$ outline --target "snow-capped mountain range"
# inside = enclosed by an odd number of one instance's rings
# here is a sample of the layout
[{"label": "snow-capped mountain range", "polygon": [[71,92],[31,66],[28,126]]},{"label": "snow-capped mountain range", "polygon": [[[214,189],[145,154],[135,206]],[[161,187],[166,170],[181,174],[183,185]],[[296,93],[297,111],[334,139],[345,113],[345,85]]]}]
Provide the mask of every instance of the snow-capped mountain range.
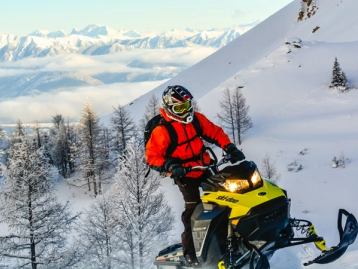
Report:
[{"label": "snow-capped mountain range", "polygon": [[24,36],[19,36],[11,34],[0,34],[0,61],[15,61],[31,57],[39,57],[52,56],[71,53],[89,55],[103,55],[133,49],[153,49],[176,48],[199,46],[203,46],[219,48],[225,45],[239,36],[243,28],[220,30],[213,29],[204,31],[190,30],[173,30],[162,33],[142,33],[134,31],[116,30],[107,26],[90,25],[82,29],[73,29],[69,34],[62,31],[36,31]]}]

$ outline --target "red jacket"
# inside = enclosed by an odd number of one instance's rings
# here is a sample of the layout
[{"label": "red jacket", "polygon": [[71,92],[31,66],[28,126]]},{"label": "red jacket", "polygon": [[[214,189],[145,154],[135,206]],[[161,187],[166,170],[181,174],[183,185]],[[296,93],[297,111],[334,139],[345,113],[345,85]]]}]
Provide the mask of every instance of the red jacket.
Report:
[{"label": "red jacket", "polygon": [[[222,128],[216,125],[209,120],[202,114],[198,112],[195,112],[195,116],[199,122],[202,132],[201,137],[198,136],[193,123],[186,124],[174,121],[167,117],[165,112],[162,108],[160,112],[163,118],[173,126],[178,138],[178,145],[173,152],[170,157],[165,156],[167,149],[171,142],[167,127],[160,125],[154,128],[146,145],[146,160],[148,165],[159,170],[164,170],[164,166],[168,158],[179,160],[183,167],[189,167],[201,165],[208,165],[211,159],[208,153],[205,153],[203,157],[203,163],[201,160],[201,154],[204,145],[202,138],[216,144],[222,148],[224,148],[231,143],[230,139],[225,133]],[[187,174],[186,177],[191,178],[198,178],[202,176],[204,172],[202,171],[192,171]]]}]

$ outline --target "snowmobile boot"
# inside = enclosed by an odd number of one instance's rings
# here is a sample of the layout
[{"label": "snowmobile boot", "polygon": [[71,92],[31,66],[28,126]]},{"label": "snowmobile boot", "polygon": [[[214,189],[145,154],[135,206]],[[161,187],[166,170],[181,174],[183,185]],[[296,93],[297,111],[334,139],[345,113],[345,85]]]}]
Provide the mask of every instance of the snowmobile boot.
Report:
[{"label": "snowmobile boot", "polygon": [[188,265],[193,267],[197,267],[199,266],[199,262],[195,254],[185,254],[184,256],[186,261]]}]

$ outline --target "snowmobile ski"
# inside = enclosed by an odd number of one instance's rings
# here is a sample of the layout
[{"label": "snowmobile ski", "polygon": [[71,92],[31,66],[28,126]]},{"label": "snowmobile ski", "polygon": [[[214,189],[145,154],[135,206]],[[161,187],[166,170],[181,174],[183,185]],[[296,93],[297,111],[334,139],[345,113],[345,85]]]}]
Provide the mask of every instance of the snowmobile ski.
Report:
[{"label": "snowmobile ski", "polygon": [[[351,245],[355,240],[357,236],[358,230],[358,226],[356,218],[351,214],[344,209],[340,209],[338,216],[338,228],[340,236],[340,243],[336,246],[333,247],[326,251],[325,251],[319,256],[313,260],[303,264],[306,266],[310,265],[314,263],[321,264],[326,264],[334,261],[341,257],[346,251],[349,245]],[[347,217],[346,222],[343,229],[343,218],[342,220],[343,215]]]}]

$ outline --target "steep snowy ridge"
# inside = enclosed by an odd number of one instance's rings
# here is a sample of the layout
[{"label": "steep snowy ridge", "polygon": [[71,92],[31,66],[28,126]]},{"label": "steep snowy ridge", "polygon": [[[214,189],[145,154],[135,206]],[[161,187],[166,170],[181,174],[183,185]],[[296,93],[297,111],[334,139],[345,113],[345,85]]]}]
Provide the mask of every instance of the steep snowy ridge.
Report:
[{"label": "steep snowy ridge", "polygon": [[213,89],[221,83],[231,77],[239,71],[253,64],[271,52],[285,41],[286,37],[295,24],[295,15],[298,9],[298,3],[294,2],[286,7],[251,30],[247,32],[212,55],[195,65],[182,72],[177,76],[135,101],[131,108],[135,114],[140,115],[144,112],[144,105],[149,96],[153,94],[160,95],[164,87],[177,83],[182,84],[193,90],[196,98],[200,98],[208,92]]},{"label": "steep snowy ridge", "polygon": [[[216,121],[216,114],[221,112],[220,101],[224,89],[232,89],[238,86],[243,86],[243,93],[250,107],[249,113],[252,118],[254,126],[245,137],[242,147],[248,159],[256,161],[260,167],[263,158],[267,155],[273,160],[280,174],[279,184],[285,188],[292,199],[291,217],[310,219],[316,226],[319,234],[325,237],[329,246],[336,245],[339,239],[337,228],[337,213],[339,208],[344,208],[358,216],[357,202],[358,152],[358,105],[358,65],[355,56],[358,50],[358,18],[355,13],[358,8],[358,0],[328,0],[317,1],[318,9],[315,15],[301,22],[297,21],[300,5],[299,1],[295,1],[259,25],[207,58],[133,102],[128,107],[133,115],[138,119],[142,116],[148,98],[155,93],[159,98],[165,86],[178,83],[187,86],[198,100],[200,110]],[[311,245],[276,252],[271,262],[271,269],[303,269],[302,261],[308,261],[318,254]],[[344,94],[329,88],[333,64],[335,56],[337,57],[350,82],[352,89]],[[309,268],[341,269],[355,269],[358,265],[358,246],[357,241],[341,259],[331,264],[322,266],[313,265]],[[180,195],[170,183],[166,183],[165,187],[168,199],[179,215],[182,208]],[[331,164],[334,156],[344,158],[347,163],[346,167],[334,169]],[[288,168],[292,163],[299,163],[304,169],[299,172],[290,172]]]},{"label": "steep snowy ridge", "polygon": [[66,34],[62,31],[56,31],[52,32],[46,31],[36,31],[26,36],[17,36],[9,34],[0,34],[0,61],[15,61],[30,57],[38,57],[51,56],[72,53],[91,55],[101,55],[135,48],[146,49],[178,48],[192,46],[206,46],[218,48],[237,38],[240,34],[241,29],[214,30],[200,31],[189,30],[185,31],[174,30],[162,33],[141,33],[133,31],[118,30],[105,26],[90,25],[81,30],[73,29],[70,34]]}]

